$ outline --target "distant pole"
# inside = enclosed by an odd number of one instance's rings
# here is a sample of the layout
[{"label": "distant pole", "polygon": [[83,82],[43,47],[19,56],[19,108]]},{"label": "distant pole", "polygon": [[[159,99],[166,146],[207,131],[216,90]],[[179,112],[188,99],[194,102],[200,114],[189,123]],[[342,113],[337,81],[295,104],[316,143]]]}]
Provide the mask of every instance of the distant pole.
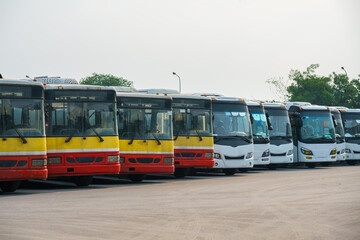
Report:
[{"label": "distant pole", "polygon": [[179,80],[179,93],[181,93],[181,80],[179,75],[178,75],[174,72],[173,71],[173,75],[177,76]]},{"label": "distant pole", "polygon": [[348,75],[347,72],[344,67],[341,67],[342,71],[343,69],[348,79]]}]

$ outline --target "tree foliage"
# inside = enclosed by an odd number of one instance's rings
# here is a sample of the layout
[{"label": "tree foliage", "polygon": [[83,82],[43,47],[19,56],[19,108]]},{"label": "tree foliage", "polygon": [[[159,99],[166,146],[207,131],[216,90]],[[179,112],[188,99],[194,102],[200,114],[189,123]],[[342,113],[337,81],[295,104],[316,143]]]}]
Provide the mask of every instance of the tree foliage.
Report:
[{"label": "tree foliage", "polygon": [[309,102],[313,104],[332,106],[344,106],[352,108],[360,108],[360,74],[358,79],[354,79],[350,81],[346,74],[337,74],[335,72],[328,76],[321,76],[316,74],[316,71],[320,64],[311,64],[306,70],[302,72],[298,70],[291,70],[289,74],[289,79],[287,84],[281,79],[276,79],[268,80],[267,83],[274,87],[283,96],[281,100],[286,101],[296,101]]},{"label": "tree foliage", "polygon": [[133,82],[125,79],[121,77],[117,77],[113,75],[109,74],[102,74],[94,73],[92,75],[81,79],[80,84],[91,85],[110,86],[122,86],[131,87],[133,86]]}]

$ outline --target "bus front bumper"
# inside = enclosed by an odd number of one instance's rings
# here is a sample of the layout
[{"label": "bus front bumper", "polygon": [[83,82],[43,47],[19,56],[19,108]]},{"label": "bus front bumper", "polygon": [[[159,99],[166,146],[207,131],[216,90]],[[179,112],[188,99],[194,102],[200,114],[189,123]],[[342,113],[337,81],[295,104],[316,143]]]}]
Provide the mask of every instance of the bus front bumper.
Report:
[{"label": "bus front bumper", "polygon": [[54,166],[48,165],[48,175],[49,177],[70,176],[78,176],[97,175],[118,174],[120,171],[120,164],[111,164],[105,165],[99,164],[96,164],[92,165],[78,165],[74,166],[70,165],[64,166]]},{"label": "bus front bumper", "polygon": [[0,170],[0,181],[15,181],[20,180],[35,179],[39,179],[43,180],[47,179],[48,174],[48,170],[46,169],[26,169],[22,170]]},{"label": "bus front bumper", "polygon": [[172,164],[167,164],[161,165],[157,164],[155,165],[135,164],[127,164],[123,163],[125,164],[121,164],[121,169],[120,174],[173,174],[175,169],[174,165]]}]

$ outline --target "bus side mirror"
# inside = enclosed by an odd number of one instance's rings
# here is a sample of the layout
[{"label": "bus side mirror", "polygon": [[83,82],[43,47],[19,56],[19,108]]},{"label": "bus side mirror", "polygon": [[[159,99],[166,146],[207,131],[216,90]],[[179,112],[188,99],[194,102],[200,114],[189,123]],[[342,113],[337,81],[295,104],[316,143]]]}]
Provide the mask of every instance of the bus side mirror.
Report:
[{"label": "bus side mirror", "polygon": [[334,115],[332,114],[331,114],[334,125],[336,128],[338,125],[338,124],[337,120],[336,120]]},{"label": "bus side mirror", "polygon": [[268,124],[268,128],[269,130],[273,130],[273,128],[271,120],[268,113],[266,113],[266,119]]}]

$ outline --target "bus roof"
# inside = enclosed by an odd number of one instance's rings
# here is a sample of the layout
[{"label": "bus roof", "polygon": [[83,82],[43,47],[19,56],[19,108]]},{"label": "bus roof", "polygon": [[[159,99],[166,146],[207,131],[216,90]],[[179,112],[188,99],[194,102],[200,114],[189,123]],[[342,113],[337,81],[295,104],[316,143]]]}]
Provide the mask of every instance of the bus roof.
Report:
[{"label": "bus roof", "polygon": [[211,98],[209,97],[204,96],[200,96],[189,94],[169,94],[169,96],[170,96],[174,99],[186,99],[203,100],[207,100],[211,101]]},{"label": "bus roof", "polygon": [[117,92],[138,92],[138,90],[137,89],[133,87],[117,86],[110,86],[113,87],[116,91]]},{"label": "bus roof", "polygon": [[79,82],[75,79],[71,78],[69,78],[53,77],[43,76],[38,76],[40,77],[35,77],[34,79],[40,82],[48,84],[77,84],[78,86]]},{"label": "bus roof", "polygon": [[180,93],[176,90],[172,89],[140,89],[137,91],[141,93],[154,94],[178,94]]},{"label": "bus roof", "polygon": [[256,101],[249,101],[247,100],[245,101],[248,106],[262,106],[264,105],[260,102]]},{"label": "bus roof", "polygon": [[135,92],[117,92],[116,95],[116,97],[122,97],[137,98],[141,98],[158,99],[172,99],[172,97],[166,95],[154,94],[141,93]]},{"label": "bus roof", "polygon": [[342,113],[360,113],[360,109],[352,109],[346,108],[348,109],[340,109],[338,110]]},{"label": "bus roof", "polygon": [[9,85],[23,85],[30,86],[28,85],[33,86],[39,86],[43,87],[43,84],[39,82],[31,80],[25,80],[9,79],[0,79],[0,84]]},{"label": "bus roof", "polygon": [[265,102],[267,103],[263,103],[264,108],[268,108],[281,109],[287,110],[285,105],[282,103],[271,103]]},{"label": "bus roof", "polygon": [[52,84],[50,85],[45,85],[45,90],[61,90],[59,91],[66,90],[72,90],[89,91],[93,90],[106,91],[114,91],[116,90],[112,87],[101,86],[95,85],[85,85],[67,84]]}]

